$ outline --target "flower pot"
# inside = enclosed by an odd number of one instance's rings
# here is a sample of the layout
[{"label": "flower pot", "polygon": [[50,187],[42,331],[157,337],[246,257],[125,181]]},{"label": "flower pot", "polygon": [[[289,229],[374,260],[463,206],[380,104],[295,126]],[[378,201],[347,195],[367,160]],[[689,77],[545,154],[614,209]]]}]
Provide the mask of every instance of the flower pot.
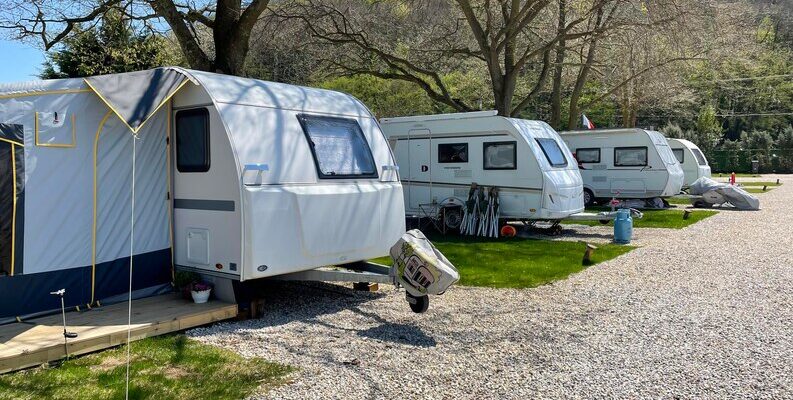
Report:
[{"label": "flower pot", "polygon": [[191,291],[191,295],[195,303],[198,304],[206,303],[207,302],[211,292],[211,288],[206,290],[200,291]]}]

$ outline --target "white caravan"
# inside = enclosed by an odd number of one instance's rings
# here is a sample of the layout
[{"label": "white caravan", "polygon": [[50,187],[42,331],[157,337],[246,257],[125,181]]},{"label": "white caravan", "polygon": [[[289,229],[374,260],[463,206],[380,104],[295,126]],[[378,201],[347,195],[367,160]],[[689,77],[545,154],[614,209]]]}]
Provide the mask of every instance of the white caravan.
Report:
[{"label": "white caravan", "polygon": [[683,181],[683,172],[664,136],[659,132],[635,128],[627,129],[605,129],[562,132],[561,136],[576,157],[583,180],[585,201],[587,205],[595,204],[600,199],[618,198],[623,199],[646,199],[670,197],[680,193]]},{"label": "white caravan", "polygon": [[[496,111],[475,112],[392,118],[381,119],[381,126],[393,150],[400,169],[404,192],[407,215],[420,215],[447,203],[458,205],[467,199],[472,182],[487,187],[497,186],[499,190],[500,216],[506,219],[529,220],[558,220],[583,211],[582,182],[576,163],[567,147],[554,129],[544,122],[517,119],[498,116]],[[452,229],[459,225],[459,213],[445,214],[444,223]]]},{"label": "white caravan", "polygon": [[170,289],[174,267],[194,270],[213,277],[219,297],[233,300],[232,283],[366,260],[385,255],[405,231],[403,195],[394,159],[375,118],[359,100],[342,93],[174,68],[159,69],[78,79],[51,80],[0,85],[0,323],[60,308],[60,302],[48,293],[65,287],[67,306],[93,305],[126,296],[131,254],[134,258],[133,288],[137,297]]},{"label": "white caravan", "polygon": [[711,170],[704,155],[696,145],[688,140],[669,138],[668,142],[675,156],[683,169],[684,175],[683,187],[689,187],[693,182],[702,177],[711,177]]}]

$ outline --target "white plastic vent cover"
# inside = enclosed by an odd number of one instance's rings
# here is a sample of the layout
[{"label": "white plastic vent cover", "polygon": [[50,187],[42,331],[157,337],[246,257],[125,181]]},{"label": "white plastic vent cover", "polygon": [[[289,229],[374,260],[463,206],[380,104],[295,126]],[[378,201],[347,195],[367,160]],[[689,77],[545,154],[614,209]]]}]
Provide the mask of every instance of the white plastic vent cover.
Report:
[{"label": "white plastic vent cover", "polygon": [[203,265],[209,265],[209,246],[208,248],[209,232],[207,229],[193,228],[188,228],[187,233],[187,259],[189,263]]}]

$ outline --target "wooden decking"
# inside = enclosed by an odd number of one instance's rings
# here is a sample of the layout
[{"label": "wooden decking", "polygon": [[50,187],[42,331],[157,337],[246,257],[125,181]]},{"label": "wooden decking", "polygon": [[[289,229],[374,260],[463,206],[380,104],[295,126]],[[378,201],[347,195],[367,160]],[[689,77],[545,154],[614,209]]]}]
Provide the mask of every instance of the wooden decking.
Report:
[{"label": "wooden decking", "polygon": [[[0,374],[38,365],[63,358],[67,347],[69,355],[83,354],[111,347],[125,343],[127,338],[127,302],[125,302],[80,312],[67,312],[67,330],[78,334],[78,338],[68,339],[68,345],[64,345],[62,318],[60,314],[33,319],[20,323],[0,325]],[[235,317],[238,313],[236,304],[213,301],[203,304],[196,304],[171,294],[137,300],[133,301],[132,328],[132,340],[169,333]]]}]

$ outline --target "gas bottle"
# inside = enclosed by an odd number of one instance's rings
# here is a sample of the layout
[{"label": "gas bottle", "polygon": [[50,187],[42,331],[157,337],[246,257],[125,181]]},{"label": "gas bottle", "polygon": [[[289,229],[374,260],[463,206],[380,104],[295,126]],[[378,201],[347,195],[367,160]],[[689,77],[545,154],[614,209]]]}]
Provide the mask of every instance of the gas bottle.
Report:
[{"label": "gas bottle", "polygon": [[630,209],[624,208],[617,211],[617,216],[614,221],[614,242],[621,244],[629,244],[632,238],[633,224]]}]

